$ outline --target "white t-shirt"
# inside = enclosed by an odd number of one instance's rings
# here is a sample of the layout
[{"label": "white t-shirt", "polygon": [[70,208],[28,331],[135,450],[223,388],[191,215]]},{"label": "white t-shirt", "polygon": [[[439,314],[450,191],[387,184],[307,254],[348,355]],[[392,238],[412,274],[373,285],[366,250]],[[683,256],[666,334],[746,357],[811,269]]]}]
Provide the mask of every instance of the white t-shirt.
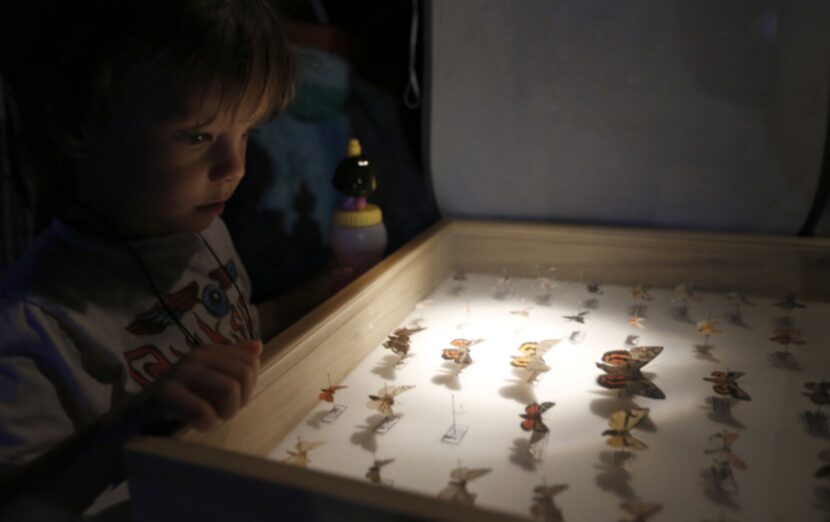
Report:
[{"label": "white t-shirt", "polygon": [[[29,461],[133,395],[170,368],[193,347],[182,329],[202,343],[233,343],[260,335],[255,308],[246,300],[251,294],[250,282],[223,222],[218,218],[201,234],[182,234],[129,242],[135,256],[124,241],[106,242],[82,234],[57,219],[40,235],[25,256],[0,279],[0,464],[17,464]],[[159,301],[149,279],[153,281],[173,314],[179,318],[178,324]],[[145,275],[136,256],[141,259],[149,275]]]}]

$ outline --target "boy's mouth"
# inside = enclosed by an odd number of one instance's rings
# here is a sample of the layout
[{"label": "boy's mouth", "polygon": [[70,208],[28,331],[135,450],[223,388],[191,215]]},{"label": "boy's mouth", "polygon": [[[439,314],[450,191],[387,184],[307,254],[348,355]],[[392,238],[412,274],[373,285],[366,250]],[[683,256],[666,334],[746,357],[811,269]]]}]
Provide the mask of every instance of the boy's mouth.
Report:
[{"label": "boy's mouth", "polygon": [[196,208],[200,211],[205,212],[210,214],[214,214],[218,215],[222,213],[224,209],[225,203],[223,200],[218,202],[206,205],[199,206]]}]

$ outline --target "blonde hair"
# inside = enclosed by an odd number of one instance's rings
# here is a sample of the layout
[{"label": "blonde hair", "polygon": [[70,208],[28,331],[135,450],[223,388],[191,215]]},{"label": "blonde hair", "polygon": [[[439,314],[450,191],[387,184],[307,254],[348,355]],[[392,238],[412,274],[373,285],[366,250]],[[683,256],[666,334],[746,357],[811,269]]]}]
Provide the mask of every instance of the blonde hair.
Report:
[{"label": "blonde hair", "polygon": [[180,103],[195,102],[202,110],[231,111],[242,118],[251,114],[237,114],[267,107],[267,117],[276,117],[288,104],[294,93],[294,61],[270,0],[139,0],[126,2],[109,0],[49,0],[38,4],[39,12],[27,16],[41,27],[30,32],[29,55],[11,75],[15,87],[32,125],[28,128],[36,159],[41,159],[39,187],[52,195],[50,204],[61,206],[61,199],[54,196],[70,193],[72,165],[68,158],[50,158],[48,154],[62,156],[55,143],[46,143],[49,126],[72,129],[87,121],[102,123],[109,117],[127,72],[136,67],[146,67],[163,74],[173,100]]}]

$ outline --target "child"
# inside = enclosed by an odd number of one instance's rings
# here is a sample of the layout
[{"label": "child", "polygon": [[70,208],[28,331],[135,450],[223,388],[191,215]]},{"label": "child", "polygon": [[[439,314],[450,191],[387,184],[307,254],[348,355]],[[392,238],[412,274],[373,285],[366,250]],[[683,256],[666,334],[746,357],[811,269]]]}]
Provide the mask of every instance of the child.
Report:
[{"label": "child", "polygon": [[151,418],[180,418],[203,430],[234,414],[249,400],[259,366],[261,339],[275,332],[274,303],[261,306],[261,317],[249,301],[250,283],[219,214],[244,174],[246,139],[258,123],[278,115],[292,95],[292,65],[288,49],[268,0],[143,0],[135,2],[53,0],[46,10],[49,23],[37,62],[24,65],[36,72],[25,87],[31,107],[42,107],[44,126],[71,169],[52,168],[51,188],[57,187],[61,213],[38,238],[23,259],[0,279],[0,463],[8,467],[26,464],[111,410],[130,408],[130,399],[146,389],[158,407]]}]

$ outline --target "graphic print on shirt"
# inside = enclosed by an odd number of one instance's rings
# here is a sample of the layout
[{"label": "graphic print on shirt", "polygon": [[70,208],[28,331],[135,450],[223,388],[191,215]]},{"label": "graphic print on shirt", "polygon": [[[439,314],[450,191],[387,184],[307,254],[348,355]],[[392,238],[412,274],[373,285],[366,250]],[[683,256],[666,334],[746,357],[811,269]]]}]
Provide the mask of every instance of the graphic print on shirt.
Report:
[{"label": "graphic print on shirt", "polygon": [[[208,343],[215,344],[233,344],[246,339],[246,326],[252,323],[246,307],[240,304],[241,296],[237,295],[235,303],[227,293],[239,276],[232,259],[223,267],[217,267],[208,274],[212,281],[200,286],[195,280],[165,296],[163,300],[170,312],[160,303],[155,303],[150,309],[138,314],[124,329],[132,334],[144,337],[158,335],[170,327],[178,328],[177,321],[186,327],[192,337],[181,335],[184,342],[182,347],[168,346],[167,353],[150,343],[128,351],[124,355],[132,379],[143,387],[171,368],[175,362],[197,345]],[[189,324],[194,322],[196,327],[191,329]]]}]

